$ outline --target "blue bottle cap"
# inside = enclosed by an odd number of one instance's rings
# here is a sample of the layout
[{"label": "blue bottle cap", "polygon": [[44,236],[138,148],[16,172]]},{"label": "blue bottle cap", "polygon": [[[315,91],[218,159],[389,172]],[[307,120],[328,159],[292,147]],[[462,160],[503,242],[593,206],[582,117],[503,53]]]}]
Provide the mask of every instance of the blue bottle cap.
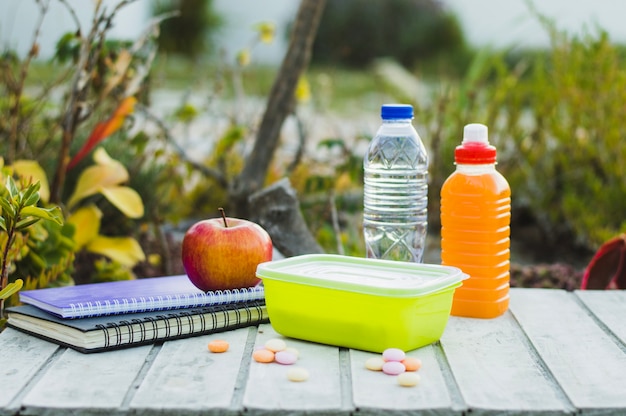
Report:
[{"label": "blue bottle cap", "polygon": [[402,119],[413,119],[413,106],[408,104],[384,104],[381,108],[381,116],[383,120]]}]

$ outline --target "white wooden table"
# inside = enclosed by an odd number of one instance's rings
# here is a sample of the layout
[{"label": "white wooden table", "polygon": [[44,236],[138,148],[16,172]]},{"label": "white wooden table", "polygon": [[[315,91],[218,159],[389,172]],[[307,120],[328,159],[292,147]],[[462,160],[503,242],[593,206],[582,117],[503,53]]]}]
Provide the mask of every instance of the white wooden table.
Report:
[{"label": "white wooden table", "polygon": [[8,329],[0,335],[0,415],[106,415],[127,414],[138,415],[243,414],[258,415],[337,414],[378,415],[440,414],[465,415],[561,414],[626,415],[626,291],[573,292],[542,289],[512,289],[510,311],[492,321],[451,317],[441,341],[408,353],[422,359],[421,382],[417,387],[400,387],[394,377],[364,369],[365,359],[376,354],[286,339],[287,343],[300,351],[299,365],[310,370],[310,380],[298,383],[286,379],[286,365],[257,363],[251,360],[252,349],[277,335],[269,324],[222,333],[218,337],[230,340],[231,348],[226,354],[210,354],[206,347],[211,335],[104,353],[84,354]]}]

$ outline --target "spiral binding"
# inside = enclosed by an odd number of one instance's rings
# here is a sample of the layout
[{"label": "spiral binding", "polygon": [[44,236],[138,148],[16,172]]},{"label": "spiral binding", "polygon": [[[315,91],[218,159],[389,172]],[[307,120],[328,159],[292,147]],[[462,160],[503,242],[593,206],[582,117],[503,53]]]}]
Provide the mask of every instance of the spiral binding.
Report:
[{"label": "spiral binding", "polygon": [[90,317],[104,315],[139,312],[145,312],[183,308],[190,308],[215,305],[221,305],[242,302],[249,302],[264,299],[264,288],[261,284],[253,287],[238,289],[211,291],[204,293],[190,293],[141,297],[119,298],[103,301],[73,303],[69,305],[69,310],[66,317],[70,318],[79,317]]},{"label": "spiral binding", "polygon": [[236,303],[228,305],[218,305],[197,309],[193,309],[138,319],[124,320],[102,324],[96,326],[102,333],[104,337],[103,349],[110,349],[126,345],[137,344],[146,344],[161,340],[168,340],[222,331],[222,330],[238,328],[269,321],[264,300],[258,300],[245,303]]}]

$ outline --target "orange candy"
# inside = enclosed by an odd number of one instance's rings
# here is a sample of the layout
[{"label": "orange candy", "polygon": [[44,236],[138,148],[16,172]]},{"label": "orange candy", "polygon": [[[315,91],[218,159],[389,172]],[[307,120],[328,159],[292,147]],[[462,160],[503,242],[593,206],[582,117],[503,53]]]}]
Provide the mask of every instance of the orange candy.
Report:
[{"label": "orange candy", "polygon": [[401,362],[405,365],[406,371],[417,371],[421,368],[422,364],[421,360],[419,358],[411,357],[407,357]]},{"label": "orange candy", "polygon": [[253,352],[252,356],[255,361],[261,363],[270,363],[274,361],[275,352],[274,354],[274,352],[267,349],[258,349]]},{"label": "orange candy", "polygon": [[226,352],[229,348],[229,344],[227,341],[218,339],[219,340],[213,340],[208,343],[208,350],[213,353],[221,353]]}]

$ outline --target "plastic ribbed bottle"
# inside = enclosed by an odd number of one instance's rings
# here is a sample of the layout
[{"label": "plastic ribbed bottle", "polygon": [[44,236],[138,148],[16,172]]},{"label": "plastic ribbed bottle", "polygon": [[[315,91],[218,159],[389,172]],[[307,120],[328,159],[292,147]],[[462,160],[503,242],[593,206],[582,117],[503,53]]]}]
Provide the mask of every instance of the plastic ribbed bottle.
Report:
[{"label": "plastic ribbed bottle", "polygon": [[424,145],[412,124],[413,114],[413,106],[403,104],[386,104],[381,107],[382,123],[370,144],[364,159],[364,209],[363,226],[367,257],[410,262],[422,262],[427,228],[427,185],[428,156]]},{"label": "plastic ribbed bottle", "polygon": [[496,148],[488,143],[488,128],[481,124],[467,124],[464,129],[464,137],[462,143],[455,150],[456,169],[444,183],[441,190],[441,250],[442,264],[457,267],[470,276],[455,291],[451,315],[480,318],[491,318],[501,315],[508,309],[509,301],[510,255],[510,214],[511,192],[508,182],[496,169]]}]

